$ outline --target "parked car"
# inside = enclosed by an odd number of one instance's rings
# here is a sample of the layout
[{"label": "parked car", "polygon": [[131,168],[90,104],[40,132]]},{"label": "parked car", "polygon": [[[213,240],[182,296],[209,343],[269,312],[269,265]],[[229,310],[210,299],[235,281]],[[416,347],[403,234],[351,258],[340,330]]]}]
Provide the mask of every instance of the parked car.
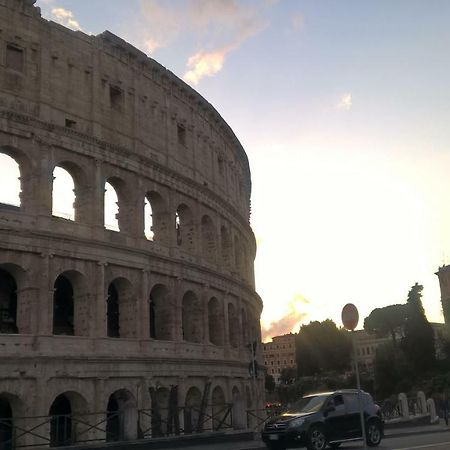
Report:
[{"label": "parked car", "polygon": [[309,450],[324,450],[328,444],[331,448],[336,448],[345,442],[362,439],[361,421],[359,405],[361,401],[363,409],[367,444],[371,446],[378,446],[383,436],[383,422],[377,406],[369,393],[362,391],[359,399],[358,390],[338,390],[333,392],[321,393],[306,396],[297,401],[285,412],[267,421],[262,432],[262,438],[269,450],[284,450],[289,447],[305,447]]}]

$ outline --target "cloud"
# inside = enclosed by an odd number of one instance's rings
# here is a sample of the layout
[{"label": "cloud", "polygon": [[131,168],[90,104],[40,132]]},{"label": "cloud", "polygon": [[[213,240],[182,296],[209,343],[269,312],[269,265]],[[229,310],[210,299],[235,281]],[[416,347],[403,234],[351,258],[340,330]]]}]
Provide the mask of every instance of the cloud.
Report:
[{"label": "cloud", "polygon": [[293,29],[295,30],[299,30],[303,28],[304,24],[304,16],[300,13],[295,13],[291,18],[291,24]]},{"label": "cloud", "polygon": [[280,319],[272,322],[267,326],[263,327],[262,332],[262,338],[263,342],[267,341],[270,337],[286,334],[292,332],[292,331],[297,332],[302,322],[308,317],[308,313],[305,311],[310,302],[300,294],[295,294],[288,304],[287,306],[288,310],[284,316]]},{"label": "cloud", "polygon": [[160,49],[168,46],[178,39],[186,37],[188,41],[192,38],[197,42],[196,48],[187,59],[184,78],[188,83],[197,84],[204,77],[214,75],[222,70],[228,54],[236,50],[247,40],[264,29],[267,25],[267,21],[262,17],[265,9],[270,7],[275,3],[265,1],[251,4],[234,0],[188,0],[172,4],[158,0],[141,0],[141,25],[134,31],[141,34],[137,38],[142,44],[145,50],[151,54]]},{"label": "cloud", "polygon": [[65,9],[61,7],[56,7],[51,9],[51,17],[54,21],[59,23],[73,30],[78,31],[82,30],[78,22],[75,18],[72,11]]},{"label": "cloud", "polygon": [[341,98],[338,104],[337,103],[337,108],[340,109],[346,110],[350,110],[352,106],[352,94],[350,93],[345,93]]}]

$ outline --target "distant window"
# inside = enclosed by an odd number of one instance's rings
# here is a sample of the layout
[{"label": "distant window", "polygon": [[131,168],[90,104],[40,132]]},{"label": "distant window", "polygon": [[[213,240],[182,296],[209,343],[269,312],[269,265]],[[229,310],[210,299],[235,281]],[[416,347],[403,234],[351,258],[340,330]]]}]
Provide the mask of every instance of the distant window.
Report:
[{"label": "distant window", "polygon": [[6,53],[6,67],[23,73],[24,63],[24,50],[12,44],[7,44]]},{"label": "distant window", "polygon": [[273,361],[271,361],[271,365],[273,366]]},{"label": "distant window", "polygon": [[177,131],[178,143],[184,146],[186,145],[186,130],[183,124],[177,124]]},{"label": "distant window", "polygon": [[76,128],[76,121],[68,119],[65,119],[65,127],[73,129]]},{"label": "distant window", "polygon": [[217,162],[218,160],[218,167],[219,173],[222,177],[224,174],[224,161],[222,157],[220,156],[219,155]]},{"label": "distant window", "polygon": [[112,108],[118,111],[122,111],[123,105],[123,91],[118,87],[114,86],[110,86],[110,102],[111,108]]}]

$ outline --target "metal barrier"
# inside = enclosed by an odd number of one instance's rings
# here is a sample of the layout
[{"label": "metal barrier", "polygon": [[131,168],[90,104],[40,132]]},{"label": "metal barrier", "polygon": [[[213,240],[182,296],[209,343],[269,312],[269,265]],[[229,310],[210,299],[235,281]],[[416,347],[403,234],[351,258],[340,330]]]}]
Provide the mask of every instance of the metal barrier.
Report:
[{"label": "metal barrier", "polygon": [[387,400],[382,403],[381,409],[381,413],[384,421],[385,420],[386,421],[402,417],[402,414],[401,405],[399,401],[395,401]]},{"label": "metal barrier", "polygon": [[[256,431],[261,429],[267,420],[280,414],[284,409],[281,407],[274,408],[268,408],[252,410],[247,410],[247,427],[252,429]],[[251,425],[253,421],[254,425]]]},{"label": "metal barrier", "polygon": [[[220,431],[233,428],[232,404],[223,404],[219,405],[208,405],[206,412],[194,407],[179,407],[175,411],[167,409],[134,410],[131,416],[129,411],[104,411],[95,413],[83,414],[23,417],[11,419],[0,419],[0,450],[12,450],[37,447],[55,447],[99,442],[125,441],[130,439],[147,439],[197,433],[205,431]],[[127,427],[131,428],[131,434]]]}]

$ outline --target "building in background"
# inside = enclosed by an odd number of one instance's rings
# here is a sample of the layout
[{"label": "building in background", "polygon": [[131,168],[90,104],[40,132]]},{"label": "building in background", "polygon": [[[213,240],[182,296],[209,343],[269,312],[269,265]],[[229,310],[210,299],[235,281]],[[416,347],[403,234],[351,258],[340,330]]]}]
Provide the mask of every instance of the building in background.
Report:
[{"label": "building in background", "polygon": [[265,369],[266,369],[268,374],[273,376],[274,379],[277,384],[279,383],[282,370],[286,368],[297,368],[296,361],[295,341],[296,335],[291,333],[285,335],[272,337],[272,342],[264,343],[263,346],[263,357]]},{"label": "building in background", "polygon": [[374,371],[374,362],[376,354],[377,348],[381,345],[385,344],[392,341],[391,336],[383,337],[378,337],[363,330],[358,330],[354,332],[355,336],[356,350],[358,362],[360,369],[368,373],[369,374],[373,375]]}]

